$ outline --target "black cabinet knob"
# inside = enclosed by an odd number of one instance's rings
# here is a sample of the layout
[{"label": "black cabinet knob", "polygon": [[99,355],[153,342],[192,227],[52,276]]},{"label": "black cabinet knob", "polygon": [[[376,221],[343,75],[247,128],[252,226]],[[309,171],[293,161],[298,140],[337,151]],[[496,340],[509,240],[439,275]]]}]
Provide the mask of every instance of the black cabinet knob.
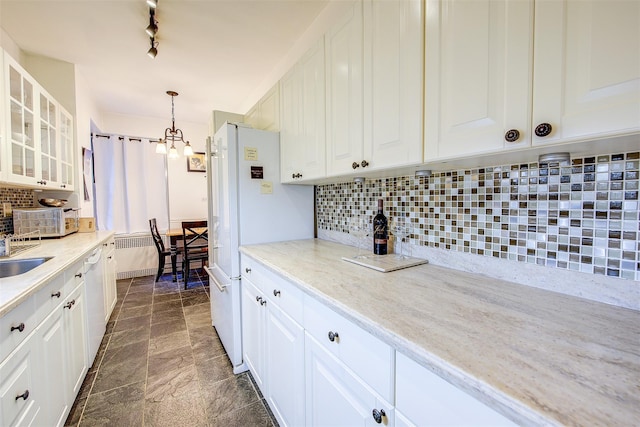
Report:
[{"label": "black cabinet knob", "polygon": [[505,134],[505,140],[508,142],[513,142],[517,141],[520,137],[520,132],[516,129],[509,129]]},{"label": "black cabinet knob", "polygon": [[382,418],[386,416],[386,414],[384,410],[382,409],[378,410],[373,408],[372,415],[376,423],[381,424],[382,422]]},{"label": "black cabinet knob", "polygon": [[15,331],[13,330],[18,330],[19,332],[23,332],[25,328],[25,324],[21,322],[18,326],[12,326],[11,328],[11,332]]},{"label": "black cabinet knob", "polygon": [[17,396],[16,397],[15,399],[16,401],[21,398],[26,401],[28,399],[29,395],[29,391],[28,388],[25,392]]},{"label": "black cabinet knob", "polygon": [[61,293],[59,290],[58,292],[52,293],[51,295],[52,299],[53,297],[60,298],[61,294]]},{"label": "black cabinet knob", "polygon": [[78,273],[74,275],[76,276],[74,277],[78,278],[82,278],[83,274],[82,273]]},{"label": "black cabinet knob", "polygon": [[247,273],[251,273],[252,269],[251,271],[251,268],[247,267],[246,269],[245,267],[245,272]]},{"label": "black cabinet knob", "polygon": [[357,162],[353,162],[352,164],[352,168],[354,169],[358,169],[356,168],[360,167],[360,164]]},{"label": "black cabinet knob", "polygon": [[366,160],[362,160],[361,165],[364,168],[368,166],[369,164]]},{"label": "black cabinet knob", "polygon": [[275,290],[273,290],[273,294],[274,296],[278,296],[282,293],[278,290],[273,289]]},{"label": "black cabinet knob", "polygon": [[329,331],[328,334],[328,338],[331,342],[335,342],[335,340],[339,338],[339,336],[338,332]]},{"label": "black cabinet knob", "polygon": [[542,123],[537,126],[536,125],[535,132],[536,136],[541,137],[545,137],[549,135],[552,131],[552,127],[551,124],[547,123]]}]

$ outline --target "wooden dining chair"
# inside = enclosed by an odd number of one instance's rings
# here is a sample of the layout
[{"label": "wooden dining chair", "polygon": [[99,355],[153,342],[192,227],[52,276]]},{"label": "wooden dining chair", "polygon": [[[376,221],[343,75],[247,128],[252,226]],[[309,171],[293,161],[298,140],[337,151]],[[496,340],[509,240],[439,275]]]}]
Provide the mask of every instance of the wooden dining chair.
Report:
[{"label": "wooden dining chair", "polygon": [[158,268],[157,273],[155,278],[155,282],[157,282],[163,273],[165,265],[166,257],[171,255],[171,251],[165,248],[164,241],[158,230],[157,226],[157,222],[156,218],[149,219],[149,223],[152,237],[158,253]]},{"label": "wooden dining chair", "polygon": [[200,261],[202,269],[208,259],[208,225],[206,220],[204,221],[182,221],[183,239],[183,260],[182,265],[184,285],[186,290],[188,284],[190,273],[191,263]]}]

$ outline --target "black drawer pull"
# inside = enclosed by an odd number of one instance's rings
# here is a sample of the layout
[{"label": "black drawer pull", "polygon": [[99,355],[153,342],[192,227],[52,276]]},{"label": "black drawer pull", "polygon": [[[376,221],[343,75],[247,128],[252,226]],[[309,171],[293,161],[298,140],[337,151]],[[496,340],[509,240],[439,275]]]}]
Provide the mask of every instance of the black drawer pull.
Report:
[{"label": "black drawer pull", "polygon": [[29,391],[28,388],[25,392],[17,396],[16,397],[15,399],[16,401],[21,398],[26,401],[28,399],[29,395]]},{"label": "black drawer pull", "polygon": [[381,410],[373,409],[372,414],[373,417],[376,423],[381,424],[382,422],[382,418],[386,416],[385,412],[382,408]]},{"label": "black drawer pull", "polygon": [[21,322],[18,326],[12,326],[11,328],[11,332],[15,331],[13,330],[18,330],[19,332],[23,332],[25,328],[25,324]]},{"label": "black drawer pull", "polygon": [[338,332],[329,331],[328,334],[328,338],[331,342],[335,342],[339,337],[339,336]]},{"label": "black drawer pull", "polygon": [[56,292],[51,294],[52,299],[53,297],[60,298],[61,294],[61,292],[59,291]]}]

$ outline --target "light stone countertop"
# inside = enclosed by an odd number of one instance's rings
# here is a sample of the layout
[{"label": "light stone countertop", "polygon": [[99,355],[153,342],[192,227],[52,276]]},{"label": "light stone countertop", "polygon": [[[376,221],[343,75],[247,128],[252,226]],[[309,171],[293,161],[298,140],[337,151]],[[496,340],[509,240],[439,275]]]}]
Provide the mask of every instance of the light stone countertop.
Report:
[{"label": "light stone countertop", "polygon": [[42,239],[40,246],[10,258],[2,258],[1,260],[10,260],[41,257],[53,257],[52,259],[26,273],[7,278],[0,278],[0,318],[5,315],[40,289],[48,282],[60,274],[67,268],[87,255],[97,246],[109,240],[115,234],[109,230],[87,233],[75,233],[59,239]]},{"label": "light stone countertop", "polygon": [[466,272],[428,264],[388,273],[383,273],[341,260],[341,256],[354,256],[356,248],[318,239],[311,239],[241,247],[241,251],[296,284],[307,294],[327,304],[342,315],[465,391],[522,425],[599,425],[640,426],[640,312]]}]

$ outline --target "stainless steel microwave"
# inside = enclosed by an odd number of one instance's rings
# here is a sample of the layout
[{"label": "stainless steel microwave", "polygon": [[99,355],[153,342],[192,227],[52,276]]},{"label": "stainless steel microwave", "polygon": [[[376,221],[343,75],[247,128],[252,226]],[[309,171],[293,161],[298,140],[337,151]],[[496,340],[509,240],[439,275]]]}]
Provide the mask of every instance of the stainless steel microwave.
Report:
[{"label": "stainless steel microwave", "polygon": [[40,230],[40,237],[62,237],[77,232],[79,227],[78,210],[59,207],[44,207],[42,208],[18,208],[13,210],[13,222],[14,234],[22,234]]}]

